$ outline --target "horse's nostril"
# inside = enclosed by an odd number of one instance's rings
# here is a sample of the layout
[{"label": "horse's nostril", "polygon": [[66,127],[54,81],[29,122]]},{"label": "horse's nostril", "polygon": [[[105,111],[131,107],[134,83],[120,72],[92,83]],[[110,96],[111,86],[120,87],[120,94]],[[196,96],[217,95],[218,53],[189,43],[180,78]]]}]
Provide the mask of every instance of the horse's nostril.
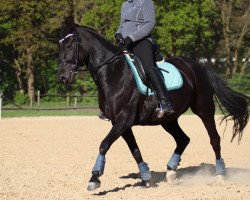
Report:
[{"label": "horse's nostril", "polygon": [[62,74],[60,77],[60,82],[62,83],[66,83],[67,81],[67,80]]}]

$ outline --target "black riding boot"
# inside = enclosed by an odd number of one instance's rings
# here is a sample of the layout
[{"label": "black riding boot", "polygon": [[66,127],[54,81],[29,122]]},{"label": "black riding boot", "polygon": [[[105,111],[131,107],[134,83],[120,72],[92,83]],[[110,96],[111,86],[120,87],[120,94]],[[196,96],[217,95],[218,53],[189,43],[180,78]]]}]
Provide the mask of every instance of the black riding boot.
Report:
[{"label": "black riding boot", "polygon": [[147,72],[147,77],[149,81],[156,93],[157,97],[159,101],[160,107],[160,111],[158,116],[159,118],[163,116],[165,114],[170,115],[174,113],[173,105],[170,100],[167,89],[161,76],[155,67],[152,67],[148,73]]}]

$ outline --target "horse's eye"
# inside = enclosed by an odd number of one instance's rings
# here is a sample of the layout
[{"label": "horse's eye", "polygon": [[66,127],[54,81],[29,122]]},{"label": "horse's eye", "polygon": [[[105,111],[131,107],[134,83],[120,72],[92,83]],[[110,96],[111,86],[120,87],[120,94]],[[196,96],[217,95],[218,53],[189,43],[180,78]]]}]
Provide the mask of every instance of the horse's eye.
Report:
[{"label": "horse's eye", "polygon": [[66,45],[66,49],[71,49],[72,47],[72,45]]}]

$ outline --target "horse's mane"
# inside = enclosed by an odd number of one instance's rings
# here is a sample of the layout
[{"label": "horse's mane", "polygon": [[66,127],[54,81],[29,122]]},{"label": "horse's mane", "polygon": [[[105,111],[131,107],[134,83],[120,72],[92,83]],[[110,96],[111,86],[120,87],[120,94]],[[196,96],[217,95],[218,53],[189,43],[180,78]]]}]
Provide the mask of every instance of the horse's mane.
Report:
[{"label": "horse's mane", "polygon": [[95,38],[99,41],[105,46],[109,49],[114,50],[118,49],[117,48],[114,44],[113,46],[113,43],[102,36],[95,30],[89,27],[85,26],[79,26],[79,28],[88,32],[95,36]]},{"label": "horse's mane", "polygon": [[106,39],[100,35],[97,31],[92,28],[86,26],[82,26],[78,24],[74,23],[63,23],[62,27],[61,25],[60,37],[62,38],[66,36],[66,35],[71,33],[75,31],[75,32],[84,31],[89,33],[96,39],[104,46],[108,48],[108,49],[112,51],[116,51],[117,49],[117,47],[116,46],[112,44],[112,42]]}]

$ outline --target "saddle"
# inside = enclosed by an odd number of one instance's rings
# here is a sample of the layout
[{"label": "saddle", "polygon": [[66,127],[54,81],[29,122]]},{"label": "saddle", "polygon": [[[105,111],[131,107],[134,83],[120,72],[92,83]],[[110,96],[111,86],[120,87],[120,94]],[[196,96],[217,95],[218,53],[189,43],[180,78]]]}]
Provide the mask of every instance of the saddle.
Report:
[{"label": "saddle", "polygon": [[[150,96],[155,95],[155,93],[150,87],[148,83],[144,69],[142,64],[139,58],[133,54],[130,54],[126,52],[125,54],[125,58],[130,67],[131,70],[134,76],[136,82],[137,88],[140,92],[142,94],[146,96]],[[161,74],[164,81],[166,87],[168,91],[180,89],[183,85],[183,80],[181,75],[179,71],[175,66],[170,63],[166,62],[164,58],[162,56],[158,56],[158,61],[156,62],[160,73]],[[160,62],[159,59],[163,59]]]}]

